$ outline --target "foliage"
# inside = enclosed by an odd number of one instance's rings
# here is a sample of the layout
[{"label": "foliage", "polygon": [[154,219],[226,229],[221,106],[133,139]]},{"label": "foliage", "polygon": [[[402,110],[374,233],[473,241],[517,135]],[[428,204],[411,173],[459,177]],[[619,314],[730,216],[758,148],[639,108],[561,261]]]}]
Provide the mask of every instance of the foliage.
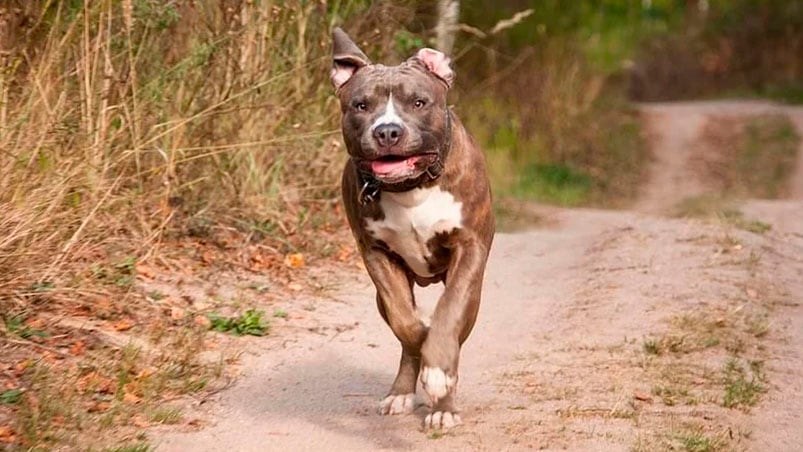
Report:
[{"label": "foliage", "polygon": [[225,317],[215,314],[210,314],[208,317],[211,323],[210,328],[216,331],[223,332],[230,332],[237,335],[247,335],[262,336],[269,333],[270,325],[262,319],[263,312],[250,309],[238,316],[230,317]]},{"label": "foliage", "polygon": [[752,0],[717,0],[706,2],[708,8],[702,8],[702,2],[688,2],[690,6],[685,12],[685,20],[657,35],[649,36],[638,52],[634,69],[630,74],[632,95],[639,100],[662,100],[729,95],[766,96],[798,104],[803,98],[803,67],[800,63],[803,50],[803,0],[768,0],[759,2]]}]

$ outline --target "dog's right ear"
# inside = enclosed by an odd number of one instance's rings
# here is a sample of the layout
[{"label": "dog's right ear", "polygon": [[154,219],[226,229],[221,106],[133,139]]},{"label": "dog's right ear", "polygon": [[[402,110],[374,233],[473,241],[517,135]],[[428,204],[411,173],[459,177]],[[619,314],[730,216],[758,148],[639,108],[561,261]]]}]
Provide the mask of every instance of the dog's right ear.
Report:
[{"label": "dog's right ear", "polygon": [[339,88],[349,80],[358,69],[370,64],[370,60],[358,47],[343,30],[338,27],[333,30],[333,66],[330,73],[330,78],[335,90]]}]

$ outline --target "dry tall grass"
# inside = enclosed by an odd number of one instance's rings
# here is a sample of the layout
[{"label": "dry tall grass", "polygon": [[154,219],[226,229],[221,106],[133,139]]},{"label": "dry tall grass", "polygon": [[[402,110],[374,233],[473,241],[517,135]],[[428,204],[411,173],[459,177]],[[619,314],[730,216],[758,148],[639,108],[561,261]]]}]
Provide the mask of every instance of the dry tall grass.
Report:
[{"label": "dry tall grass", "polygon": [[331,202],[344,152],[337,149],[336,114],[328,82],[329,28],[350,16],[355,28],[366,28],[380,7],[358,0],[348,0],[326,7],[316,2],[260,1],[169,2],[142,0],[66,2],[41,0],[12,2],[0,8],[0,142],[0,301],[18,304],[41,283],[71,291],[69,263],[96,261],[113,248],[144,258],[157,249],[166,232],[199,224],[221,224],[287,233],[318,208]]}]

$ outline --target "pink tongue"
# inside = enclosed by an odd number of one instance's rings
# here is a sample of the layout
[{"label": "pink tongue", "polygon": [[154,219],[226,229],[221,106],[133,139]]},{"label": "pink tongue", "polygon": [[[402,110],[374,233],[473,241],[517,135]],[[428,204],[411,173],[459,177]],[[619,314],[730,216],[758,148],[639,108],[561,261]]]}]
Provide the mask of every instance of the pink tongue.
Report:
[{"label": "pink tongue", "polygon": [[409,169],[414,168],[415,164],[420,158],[420,156],[412,156],[402,160],[376,160],[371,162],[371,168],[374,173],[384,175],[395,173],[400,173],[405,172]]}]

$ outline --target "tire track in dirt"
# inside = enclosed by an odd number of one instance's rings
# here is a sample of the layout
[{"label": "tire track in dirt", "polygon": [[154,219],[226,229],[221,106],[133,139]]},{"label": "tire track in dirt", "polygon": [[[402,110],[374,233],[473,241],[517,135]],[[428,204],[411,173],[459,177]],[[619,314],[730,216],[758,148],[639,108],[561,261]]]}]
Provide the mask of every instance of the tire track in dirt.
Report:
[{"label": "tire track in dirt", "polygon": [[[152,443],[161,451],[364,450],[661,450],[681,448],[691,434],[730,450],[792,450],[803,447],[800,423],[803,311],[800,303],[803,275],[803,202],[748,203],[744,211],[774,225],[773,231],[761,236],[726,225],[657,217],[642,213],[585,209],[543,209],[552,226],[516,234],[498,234],[491,257],[478,324],[463,350],[459,401],[465,425],[443,436],[426,434],[418,430],[427,408],[421,406],[411,416],[381,417],[375,412],[396,371],[398,344],[376,312],[372,287],[363,272],[332,268],[332,279],[340,282],[331,299],[316,301],[309,330],[278,329],[273,337],[249,341],[253,348],[240,362],[243,374],[234,386],[209,403],[187,409],[206,422],[201,430],[191,426],[151,429]],[[769,391],[752,413],[723,407],[720,372],[732,349],[738,348],[742,359],[765,359]],[[662,120],[651,123],[657,157],[685,148],[709,110],[695,104],[647,107]],[[645,352],[645,340],[672,341],[678,320],[689,319],[681,352],[653,356]],[[662,385],[684,386],[687,394],[676,399],[654,390]],[[647,189],[645,198],[666,201],[666,186]],[[769,330],[756,339],[754,319],[767,319]],[[432,306],[438,290],[419,291],[423,304]],[[676,175],[665,174],[652,179],[675,185]],[[654,212],[651,202],[641,201],[645,211]],[[699,346],[713,337],[717,345]]]}]

